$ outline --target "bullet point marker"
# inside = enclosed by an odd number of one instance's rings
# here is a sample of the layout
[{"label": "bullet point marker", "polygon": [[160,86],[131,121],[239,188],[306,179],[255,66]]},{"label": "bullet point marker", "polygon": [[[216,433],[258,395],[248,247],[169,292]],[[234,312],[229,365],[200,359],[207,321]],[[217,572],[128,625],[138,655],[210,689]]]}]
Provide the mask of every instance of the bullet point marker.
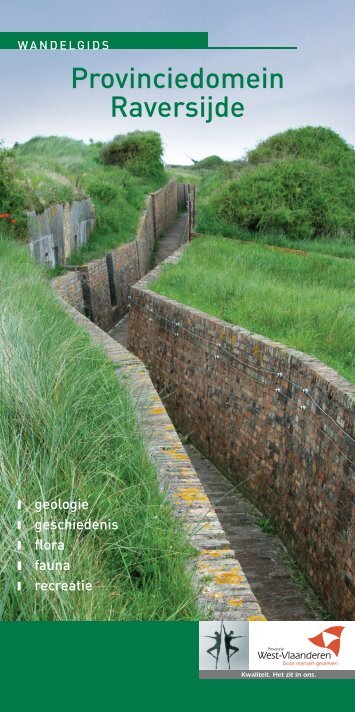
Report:
[{"label": "bullet point marker", "polygon": [[18,540],[17,543],[17,549],[19,552],[22,548],[22,544],[20,540]]},{"label": "bullet point marker", "polygon": [[20,570],[22,569],[22,565],[21,561],[18,561],[17,564],[17,569]]},{"label": "bullet point marker", "polygon": [[21,521],[19,521],[21,520],[17,521],[17,529],[20,530],[21,528]]},{"label": "bullet point marker", "polygon": [[17,582],[17,590],[20,591],[21,591],[21,582]]},{"label": "bullet point marker", "polygon": [[22,501],[19,499],[18,498],[17,505],[17,509],[20,510],[22,506]]}]

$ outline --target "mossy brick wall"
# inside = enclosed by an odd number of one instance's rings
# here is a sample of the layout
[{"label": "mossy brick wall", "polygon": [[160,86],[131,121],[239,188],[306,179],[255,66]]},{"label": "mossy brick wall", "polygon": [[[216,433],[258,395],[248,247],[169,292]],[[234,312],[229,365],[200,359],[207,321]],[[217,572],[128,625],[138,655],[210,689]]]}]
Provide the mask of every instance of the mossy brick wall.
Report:
[{"label": "mossy brick wall", "polygon": [[[107,331],[128,312],[128,297],[131,286],[141,278],[149,269],[156,239],[176,219],[178,207],[177,202],[177,182],[173,180],[161,189],[147,197],[145,207],[140,219],[135,240],[113,250],[100,259],[94,260],[77,268],[80,273],[84,307],[84,313],[103,330]],[[68,279],[68,297],[65,292],[65,280],[58,283],[55,279],[52,284],[56,290],[59,285],[61,297],[73,306],[72,283]]]},{"label": "mossy brick wall", "polygon": [[[353,416],[352,385],[333,370],[311,357],[156,294],[149,290],[148,282],[158,273],[158,268],[133,287],[129,326],[129,349],[145,363],[159,392],[167,395],[165,403],[169,413],[182,432],[187,433],[198,448],[220,468],[228,473],[235,483],[241,483],[247,496],[276,524],[280,534],[331,612],[341,620],[355,618],[352,531],[354,519],[353,496],[354,492],[350,461],[354,455],[350,438],[343,434],[339,424],[349,435],[353,435]],[[308,388],[313,399],[334,419],[335,423],[321,412],[301,388]],[[283,373],[283,379],[258,369]],[[166,261],[176,261],[181,250]],[[232,356],[225,353],[217,344],[223,345]],[[285,377],[300,387],[292,386]],[[217,345],[211,347],[206,339]],[[279,387],[284,395],[275,391]]]}]

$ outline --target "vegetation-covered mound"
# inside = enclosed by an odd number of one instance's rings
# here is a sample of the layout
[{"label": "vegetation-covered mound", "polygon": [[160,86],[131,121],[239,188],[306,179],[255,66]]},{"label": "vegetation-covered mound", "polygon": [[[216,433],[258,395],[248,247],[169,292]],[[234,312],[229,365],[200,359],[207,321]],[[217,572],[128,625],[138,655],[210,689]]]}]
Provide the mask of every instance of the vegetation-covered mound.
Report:
[{"label": "vegetation-covered mound", "polygon": [[354,151],[343,138],[330,129],[320,126],[316,127],[308,126],[298,129],[290,129],[284,132],[276,134],[259,143],[256,148],[248,152],[247,159],[250,164],[258,164],[276,160],[291,159],[308,159],[323,165],[334,166],[343,165],[344,161],[351,159],[354,166]]},{"label": "vegetation-covered mound", "polygon": [[283,234],[291,238],[309,239],[320,238],[352,239],[355,235],[355,151],[340,137],[331,130],[320,127],[304,127],[273,136],[249,153],[244,166],[232,179],[220,184],[220,177],[215,183],[215,189],[202,205],[201,220],[206,231],[218,231],[227,234],[231,226],[250,231]]},{"label": "vegetation-covered mound", "polygon": [[[70,260],[73,264],[83,262],[100,256],[120,244],[134,239],[140,212],[144,203],[145,194],[159,187],[167,180],[159,162],[159,171],[149,162],[150,138],[151,132],[147,132],[148,136],[144,162],[142,153],[138,161],[123,165],[113,164],[107,165],[102,162],[101,156],[106,146],[99,142],[87,144],[67,137],[35,137],[23,144],[15,146],[13,152],[13,169],[23,192],[16,194],[17,207],[19,212],[24,209],[41,211],[51,203],[68,202],[89,196],[95,205],[97,222],[96,227],[87,244],[79,253],[73,254]],[[138,170],[139,162],[144,165],[144,171]],[[144,143],[145,134],[141,133],[140,141]],[[11,192],[16,195],[12,187]]]},{"label": "vegetation-covered mound", "polygon": [[191,168],[195,170],[204,169],[212,169],[217,168],[224,165],[224,160],[217,155],[211,155],[195,163]]}]

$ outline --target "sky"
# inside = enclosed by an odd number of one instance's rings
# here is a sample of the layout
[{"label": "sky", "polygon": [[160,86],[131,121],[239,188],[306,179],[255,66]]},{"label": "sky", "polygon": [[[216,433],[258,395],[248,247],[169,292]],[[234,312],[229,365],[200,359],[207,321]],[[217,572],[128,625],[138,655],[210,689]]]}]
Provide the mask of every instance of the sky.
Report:
[{"label": "sky", "polygon": [[[209,45],[298,45],[298,51],[175,50],[87,52],[27,52],[0,50],[0,73],[2,92],[0,119],[0,137],[8,146],[25,141],[35,135],[65,135],[84,140],[109,140],[115,135],[138,129],[159,130],[163,139],[166,163],[190,163],[187,154],[198,160],[214,153],[227,160],[239,158],[260,141],[274,133],[305,125],[323,125],[334,129],[350,143],[355,145],[355,44],[354,40],[355,12],[354,0],[263,0],[177,0],[137,0],[133,2],[106,0],[62,0],[56,4],[41,0],[0,0],[1,10],[0,31],[209,31]],[[176,71],[192,73],[202,66],[206,72],[260,72],[264,66],[271,72],[282,72],[285,86],[282,90],[216,90],[213,94],[215,101],[226,94],[234,101],[242,101],[245,106],[244,116],[217,119],[207,125],[203,119],[171,118],[111,118],[111,95],[122,93],[130,100],[153,101],[197,100],[203,92],[188,90],[119,92],[83,87],[72,90],[72,66],[83,66],[90,72],[125,72],[133,65],[137,71],[164,72],[170,65]]]}]

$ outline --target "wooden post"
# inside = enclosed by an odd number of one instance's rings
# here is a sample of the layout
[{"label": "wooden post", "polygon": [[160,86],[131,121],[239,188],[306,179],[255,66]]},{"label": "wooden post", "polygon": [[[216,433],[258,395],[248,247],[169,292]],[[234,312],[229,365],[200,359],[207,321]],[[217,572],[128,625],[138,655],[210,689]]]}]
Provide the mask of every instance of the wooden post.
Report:
[{"label": "wooden post", "polygon": [[190,198],[189,197],[188,204],[188,237],[190,243],[192,239],[192,202]]}]

